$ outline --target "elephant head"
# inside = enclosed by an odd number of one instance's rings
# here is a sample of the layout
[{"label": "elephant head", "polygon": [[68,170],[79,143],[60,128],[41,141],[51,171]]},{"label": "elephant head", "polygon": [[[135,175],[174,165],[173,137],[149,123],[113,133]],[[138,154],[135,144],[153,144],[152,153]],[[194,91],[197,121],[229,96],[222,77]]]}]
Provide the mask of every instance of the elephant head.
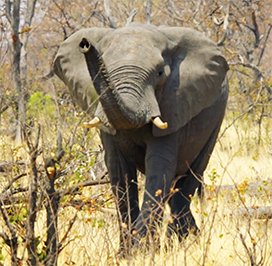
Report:
[{"label": "elephant head", "polygon": [[68,86],[75,97],[84,108],[90,104],[85,101],[92,101],[90,94],[93,89],[90,84],[94,85],[95,90],[99,96],[100,104],[97,113],[103,114],[91,121],[94,125],[103,120],[110,124],[116,129],[133,129],[141,127],[151,122],[154,122],[153,131],[154,136],[162,136],[176,131],[183,126],[204,109],[212,105],[225,89],[224,81],[228,66],[216,45],[202,34],[192,29],[177,27],[157,27],[149,25],[132,24],[123,28],[116,29],[94,28],[78,31],[66,40],[59,50],[55,60],[54,67],[56,73]]}]

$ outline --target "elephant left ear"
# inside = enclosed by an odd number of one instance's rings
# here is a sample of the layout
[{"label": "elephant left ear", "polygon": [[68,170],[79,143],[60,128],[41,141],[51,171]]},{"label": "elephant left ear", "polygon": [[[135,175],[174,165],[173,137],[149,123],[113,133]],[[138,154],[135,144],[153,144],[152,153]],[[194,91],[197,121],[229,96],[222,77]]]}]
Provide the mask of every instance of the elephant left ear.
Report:
[{"label": "elephant left ear", "polygon": [[202,110],[213,105],[217,99],[224,94],[226,98],[228,88],[227,81],[224,82],[228,69],[228,65],[216,44],[199,32],[191,29],[179,27],[159,27],[160,32],[167,37],[169,42],[166,54],[171,62],[171,74],[165,86],[161,100],[159,103],[163,121],[168,121],[168,128],[164,130],[153,128],[153,135],[158,136],[166,135],[176,131],[188,123],[193,118],[199,114]]},{"label": "elephant left ear", "polygon": [[95,27],[91,28],[85,28],[77,31],[67,38],[60,46],[55,57],[53,64],[53,68],[54,72],[64,83],[67,86],[72,97],[79,105],[84,110],[91,114],[95,111],[97,99],[98,97],[91,78],[87,67],[84,55],[79,49],[79,45],[83,38],[87,38],[92,44],[96,46],[103,38],[106,35],[112,30],[108,28],[100,28]]}]

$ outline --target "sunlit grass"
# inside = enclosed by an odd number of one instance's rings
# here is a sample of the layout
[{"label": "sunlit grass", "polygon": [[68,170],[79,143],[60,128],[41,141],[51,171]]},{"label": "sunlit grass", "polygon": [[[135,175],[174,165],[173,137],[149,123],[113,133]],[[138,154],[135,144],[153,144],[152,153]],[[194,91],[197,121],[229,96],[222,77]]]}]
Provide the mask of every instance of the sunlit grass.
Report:
[{"label": "sunlit grass", "polygon": [[[192,209],[202,233],[198,236],[191,235],[180,243],[174,235],[170,240],[165,237],[165,231],[160,231],[161,241],[161,248],[151,246],[148,250],[140,250],[131,258],[119,260],[116,255],[118,248],[118,228],[115,214],[95,213],[91,219],[96,219],[101,216],[106,221],[102,227],[95,227],[83,220],[78,220],[77,232],[84,232],[80,234],[74,231],[75,235],[81,235],[80,239],[76,239],[68,245],[64,252],[60,256],[59,261],[61,266],[66,261],[74,262],[78,265],[206,265],[270,265],[272,261],[272,240],[269,236],[272,232],[272,222],[268,219],[256,219],[247,215],[247,208],[262,206],[269,206],[271,202],[271,194],[261,191],[253,196],[247,193],[248,183],[271,179],[271,172],[272,160],[267,146],[253,147],[251,155],[244,145],[253,140],[249,137],[257,133],[257,128],[250,128],[251,134],[242,140],[237,140],[237,130],[232,125],[217,144],[205,174],[205,183],[210,185],[206,187],[206,195],[202,203],[195,196],[192,201]],[[214,191],[219,185],[223,185],[221,191]],[[240,131],[239,134],[247,135],[248,133]],[[228,184],[231,189],[223,189]],[[240,209],[246,210],[241,215]]]},{"label": "sunlit grass", "polygon": [[[221,130],[224,134],[219,138],[204,177],[206,193],[202,202],[196,197],[192,197],[192,209],[201,232],[198,236],[191,235],[180,243],[175,235],[170,240],[166,236],[166,221],[170,220],[166,210],[165,221],[159,233],[160,237],[160,244],[151,244],[148,249],[144,247],[136,250],[133,256],[127,259],[120,259],[117,255],[119,242],[119,231],[114,202],[110,199],[106,206],[98,207],[105,197],[110,197],[111,193],[109,184],[85,189],[81,197],[85,199],[89,197],[95,198],[95,206],[71,207],[61,208],[59,214],[59,240],[63,239],[70,225],[71,220],[75,217],[75,221],[63,243],[63,247],[58,259],[58,265],[179,265],[272,265],[272,221],[263,217],[259,219],[249,212],[262,206],[271,206],[271,172],[272,168],[271,145],[271,139],[267,137],[270,133],[263,138],[261,143],[257,144],[258,126],[242,127],[236,124],[224,129],[229,125],[227,120],[223,125]],[[21,156],[25,154],[11,147],[10,140],[1,138],[1,160],[9,160],[15,156]],[[41,239],[46,239],[45,212],[40,212],[36,225],[36,232]],[[2,253],[5,257],[3,265],[9,265],[9,249],[1,243]],[[25,244],[20,243],[19,255],[26,263],[27,255]],[[253,192],[249,184],[258,182],[259,186]],[[264,129],[271,133],[271,128],[268,123],[264,125]],[[38,248],[42,250],[43,240]]]}]

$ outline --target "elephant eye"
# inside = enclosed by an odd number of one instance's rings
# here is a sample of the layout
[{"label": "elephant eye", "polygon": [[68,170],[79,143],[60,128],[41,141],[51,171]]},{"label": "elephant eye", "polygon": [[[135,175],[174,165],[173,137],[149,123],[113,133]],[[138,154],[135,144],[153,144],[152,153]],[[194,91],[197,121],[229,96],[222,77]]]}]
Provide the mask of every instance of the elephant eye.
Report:
[{"label": "elephant eye", "polygon": [[158,72],[158,76],[160,77],[164,74],[164,70],[162,69],[161,68]]}]

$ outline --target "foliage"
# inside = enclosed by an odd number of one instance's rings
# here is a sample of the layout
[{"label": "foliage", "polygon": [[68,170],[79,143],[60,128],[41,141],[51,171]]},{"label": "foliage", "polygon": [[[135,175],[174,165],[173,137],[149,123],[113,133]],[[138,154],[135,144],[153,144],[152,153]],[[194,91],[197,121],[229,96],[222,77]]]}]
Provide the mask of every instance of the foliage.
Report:
[{"label": "foliage", "polygon": [[41,118],[45,118],[49,120],[53,120],[56,110],[55,104],[51,96],[40,91],[36,92],[34,92],[30,97],[27,106],[28,116],[35,118],[38,122]]}]

